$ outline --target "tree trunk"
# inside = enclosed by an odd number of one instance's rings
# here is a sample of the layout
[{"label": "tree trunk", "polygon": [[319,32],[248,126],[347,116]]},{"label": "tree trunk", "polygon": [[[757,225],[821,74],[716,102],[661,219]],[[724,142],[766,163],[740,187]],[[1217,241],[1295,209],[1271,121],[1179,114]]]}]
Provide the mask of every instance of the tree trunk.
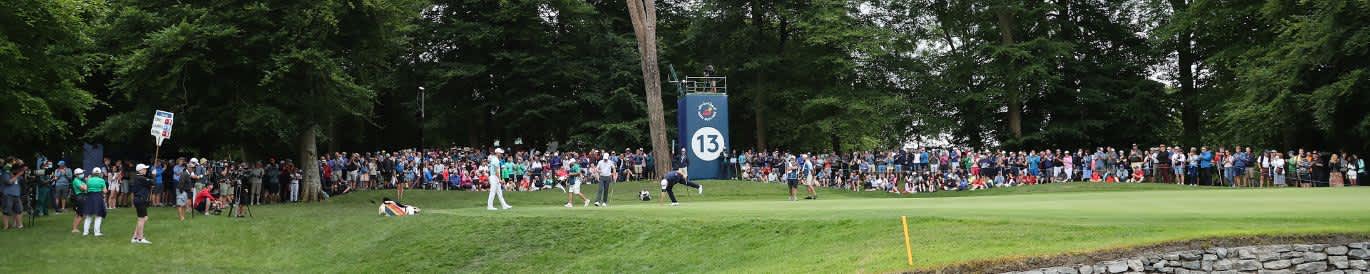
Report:
[{"label": "tree trunk", "polygon": [[[753,94],[754,100],[753,112],[755,120],[755,145],[758,151],[765,151],[767,146],[766,108],[766,100],[767,96],[765,88],[761,88],[766,73],[764,69],[758,68],[755,72],[755,78],[752,87],[758,87],[750,90]],[[766,26],[765,11],[766,11],[761,0],[752,1],[751,10],[752,27],[756,30],[755,38],[765,37],[765,32],[764,27]],[[756,49],[759,52],[765,49],[758,43]]]},{"label": "tree trunk", "polygon": [[649,124],[649,131],[653,148],[653,152],[656,174],[666,174],[671,169],[671,154],[672,148],[668,147],[664,116],[664,108],[661,97],[660,75],[657,59],[657,49],[655,32],[656,26],[656,9],[654,0],[627,0],[629,11],[642,60],[641,64],[645,87]]},{"label": "tree trunk", "polygon": [[304,178],[302,184],[301,195],[303,200],[309,202],[315,202],[321,191],[321,180],[320,176],[319,165],[315,162],[318,157],[316,142],[317,137],[317,133],[320,129],[319,124],[311,124],[305,131],[301,133],[298,141],[299,147],[299,159],[298,163]]},{"label": "tree trunk", "polygon": [[[1008,76],[1015,72],[1005,72],[1007,78],[1004,86],[1006,93],[1009,129],[1014,140],[1022,138],[1022,128],[1021,124],[1022,108],[1020,94],[1020,88],[1016,83],[1017,81],[1016,76]],[[1007,8],[1002,8],[996,12],[1003,46],[1011,46],[1016,42],[1013,35],[1014,21],[1013,16]],[[1010,60],[1009,66],[1017,65],[1016,61]]]},{"label": "tree trunk", "polygon": [[[1178,61],[1177,66],[1180,89],[1179,96],[1182,128],[1181,139],[1183,144],[1193,147],[1202,145],[1202,140],[1200,124],[1200,113],[1197,105],[1198,93],[1195,84],[1193,67],[1196,61],[1196,57],[1193,51],[1193,42],[1192,31],[1185,29],[1176,37]],[[1172,16],[1187,9],[1188,3],[1184,0],[1171,0]]]}]

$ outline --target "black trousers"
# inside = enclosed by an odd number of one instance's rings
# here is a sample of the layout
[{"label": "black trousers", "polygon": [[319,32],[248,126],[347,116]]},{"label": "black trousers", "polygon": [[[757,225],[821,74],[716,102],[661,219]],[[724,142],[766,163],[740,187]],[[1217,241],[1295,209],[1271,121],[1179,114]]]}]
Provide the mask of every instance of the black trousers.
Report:
[{"label": "black trousers", "polygon": [[[676,203],[677,201],[673,191],[673,187],[678,183],[668,181],[667,187],[663,190],[667,193],[672,203]],[[691,181],[686,181],[683,183],[679,183],[697,189],[701,186]]]}]

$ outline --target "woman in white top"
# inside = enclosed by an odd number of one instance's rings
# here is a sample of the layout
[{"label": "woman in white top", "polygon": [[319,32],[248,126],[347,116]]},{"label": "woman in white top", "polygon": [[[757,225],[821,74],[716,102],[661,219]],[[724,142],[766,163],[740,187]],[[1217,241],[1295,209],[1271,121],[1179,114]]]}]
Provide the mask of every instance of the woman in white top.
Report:
[{"label": "woman in white top", "polygon": [[1274,185],[1280,187],[1287,186],[1285,176],[1285,166],[1286,162],[1281,155],[1281,153],[1276,152],[1269,161],[1271,172],[1274,179]]},{"label": "woman in white top", "polygon": [[1182,149],[1176,148],[1171,153],[1171,159],[1173,172],[1177,179],[1177,183],[1183,185],[1185,181],[1185,175],[1187,159],[1186,155]]}]

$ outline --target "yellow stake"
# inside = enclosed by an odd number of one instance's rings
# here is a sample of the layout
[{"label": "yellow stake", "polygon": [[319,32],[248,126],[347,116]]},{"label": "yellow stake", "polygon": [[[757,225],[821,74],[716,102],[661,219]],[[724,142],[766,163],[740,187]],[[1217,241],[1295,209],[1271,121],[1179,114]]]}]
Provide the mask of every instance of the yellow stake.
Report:
[{"label": "yellow stake", "polygon": [[908,231],[907,218],[906,216],[901,216],[901,222],[903,226],[904,237],[904,241],[906,248],[906,253],[909,266],[913,267],[913,262],[911,250],[911,245]]}]

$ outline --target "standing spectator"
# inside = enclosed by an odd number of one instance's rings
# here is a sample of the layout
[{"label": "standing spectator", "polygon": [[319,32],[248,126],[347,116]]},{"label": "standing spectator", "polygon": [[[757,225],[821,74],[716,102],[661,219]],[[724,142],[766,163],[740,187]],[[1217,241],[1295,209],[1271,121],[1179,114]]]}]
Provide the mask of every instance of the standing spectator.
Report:
[{"label": "standing spectator", "polygon": [[73,177],[72,172],[66,165],[66,161],[58,161],[56,169],[53,174],[54,199],[57,205],[56,212],[59,214],[65,211],[67,205],[67,201],[70,197],[72,192],[71,185]]},{"label": "standing spectator", "polygon": [[136,225],[132,235],[131,243],[140,244],[152,244],[145,237],[144,230],[147,219],[147,207],[149,206],[152,183],[148,173],[148,166],[143,164],[139,164],[135,167],[136,175],[132,177],[128,184],[129,189],[133,196],[133,205],[136,211],[137,217]]},{"label": "standing spectator", "polygon": [[265,170],[263,164],[258,160],[248,172],[248,181],[250,188],[250,197],[247,202],[248,204],[253,205],[260,204],[263,186],[263,179],[265,175]]},{"label": "standing spectator", "polygon": [[91,229],[92,221],[94,221],[94,237],[103,237],[102,228],[102,223],[103,219],[106,215],[106,208],[104,194],[107,184],[103,178],[104,174],[101,168],[94,168],[90,178],[86,180],[83,191],[86,192],[86,203],[82,206],[85,211],[83,215],[86,216],[82,232],[83,236],[88,236]]},{"label": "standing spectator", "polygon": [[189,208],[191,206],[189,202],[191,197],[193,183],[190,181],[192,180],[187,168],[181,165],[186,160],[178,160],[178,164],[173,170],[175,173],[173,181],[175,182],[175,205],[177,206],[178,216],[180,221],[185,221],[185,213]]},{"label": "standing spectator", "polygon": [[1275,186],[1282,187],[1287,186],[1285,174],[1286,174],[1285,161],[1279,152],[1272,152],[1270,163],[1271,172],[1273,177],[1274,182],[1273,182]]},{"label": "standing spectator", "polygon": [[19,229],[23,229],[23,204],[21,200],[21,185],[23,182],[23,177],[27,176],[27,167],[17,160],[6,165],[13,167],[13,170],[0,170],[0,189],[3,193],[3,197],[0,197],[0,206],[3,210],[3,223],[6,230],[13,228]]},{"label": "standing spectator", "polygon": [[79,168],[74,170],[73,180],[70,185],[71,185],[73,194],[70,201],[72,205],[74,214],[71,233],[79,233],[78,225],[83,222],[84,212],[81,206],[85,200],[85,190],[87,189],[85,182],[84,171]]},{"label": "standing spectator", "polygon": [[288,168],[290,173],[289,198],[289,202],[299,202],[299,189],[300,183],[303,178],[303,175],[300,170],[296,169],[292,167]]},{"label": "standing spectator", "polygon": [[1328,182],[1330,187],[1344,187],[1344,176],[1342,172],[1344,167],[1341,161],[1340,155],[1331,152],[1330,158],[1327,164],[1327,168],[1329,172]]}]

